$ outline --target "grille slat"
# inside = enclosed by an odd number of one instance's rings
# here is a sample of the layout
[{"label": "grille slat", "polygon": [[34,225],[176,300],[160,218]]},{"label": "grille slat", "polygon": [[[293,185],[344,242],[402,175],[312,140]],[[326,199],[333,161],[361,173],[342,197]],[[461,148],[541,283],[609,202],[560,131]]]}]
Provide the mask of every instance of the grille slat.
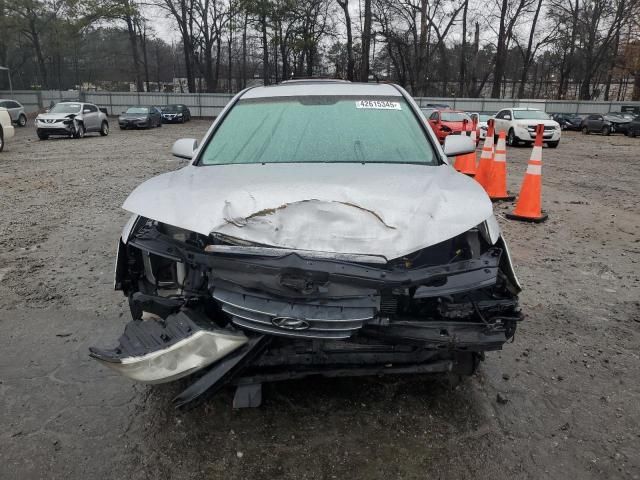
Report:
[{"label": "grille slat", "polygon": [[[214,299],[221,303],[222,310],[230,316],[233,323],[244,328],[280,336],[308,338],[348,338],[366,323],[374,318],[376,308],[369,306],[358,306],[358,304],[371,305],[371,299],[365,296],[360,303],[358,299],[305,301],[292,302],[259,296],[254,294],[238,293],[216,288],[213,293]],[[282,318],[290,321],[279,322]]]}]

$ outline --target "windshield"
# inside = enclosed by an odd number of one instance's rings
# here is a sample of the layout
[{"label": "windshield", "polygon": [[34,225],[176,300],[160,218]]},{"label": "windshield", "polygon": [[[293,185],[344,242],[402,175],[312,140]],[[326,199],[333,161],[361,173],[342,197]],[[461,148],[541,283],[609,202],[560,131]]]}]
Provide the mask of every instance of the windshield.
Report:
[{"label": "windshield", "polygon": [[146,107],[129,107],[125,113],[130,114],[147,114],[150,108]]},{"label": "windshield", "polygon": [[50,113],[64,113],[62,114],[78,113],[81,109],[81,103],[59,103],[54,106],[50,111]]},{"label": "windshield", "polygon": [[203,151],[200,161],[201,165],[216,165],[246,163],[328,163],[350,162],[375,163],[416,163],[428,165],[438,165],[437,157],[420,124],[407,103],[400,97],[353,98],[341,96],[290,97],[240,100],[229,112]]},{"label": "windshield", "polygon": [[550,119],[549,115],[539,110],[513,110],[514,119],[529,119],[546,120]]},{"label": "windshield", "polygon": [[462,122],[466,120],[471,123],[471,118],[466,114],[459,112],[441,112],[441,121],[450,122]]},{"label": "windshield", "polygon": [[169,113],[177,113],[179,109],[177,105],[168,105],[163,107],[162,108],[162,112]]}]

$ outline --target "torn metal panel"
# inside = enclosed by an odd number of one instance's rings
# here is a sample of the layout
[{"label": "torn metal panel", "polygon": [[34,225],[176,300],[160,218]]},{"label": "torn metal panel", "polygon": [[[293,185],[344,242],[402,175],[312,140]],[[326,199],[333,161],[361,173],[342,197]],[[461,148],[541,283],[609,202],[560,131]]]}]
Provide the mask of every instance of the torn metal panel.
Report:
[{"label": "torn metal panel", "polygon": [[[440,166],[375,164],[317,164],[220,165],[203,167],[191,166],[153,178],[135,189],[122,207],[135,214],[205,235],[216,233],[264,246],[345,254],[376,255],[391,259],[403,256],[458,235],[483,222],[492,218],[492,205],[482,188],[474,180],[459,174],[445,164]],[[491,228],[493,238],[496,230]]]}]

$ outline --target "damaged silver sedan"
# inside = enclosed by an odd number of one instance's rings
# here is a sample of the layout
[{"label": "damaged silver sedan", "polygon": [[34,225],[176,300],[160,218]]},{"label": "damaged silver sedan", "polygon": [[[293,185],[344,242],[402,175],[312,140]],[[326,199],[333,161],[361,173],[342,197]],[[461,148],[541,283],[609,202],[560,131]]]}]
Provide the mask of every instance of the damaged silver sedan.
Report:
[{"label": "damaged silver sedan", "polygon": [[260,405],[262,383],[312,375],[349,376],[389,373],[441,373],[456,377],[472,374],[486,351],[497,350],[513,336],[521,316],[517,298],[520,287],[488,198],[479,184],[451,168],[446,157],[476,150],[470,138],[450,136],[442,149],[414,101],[402,88],[387,84],[357,84],[335,81],[290,81],[277,86],[249,88],[236,96],[212,125],[200,146],[191,138],[175,142],[173,155],[191,159],[189,166],[148,180],[132,192],[122,207],[134,214],[124,229],[118,245],[115,286],[128,297],[132,318],[114,349],[91,348],[91,357],[138,382],[163,383],[196,373],[190,386],[174,399],[182,407],[229,384],[236,386],[235,407]]}]

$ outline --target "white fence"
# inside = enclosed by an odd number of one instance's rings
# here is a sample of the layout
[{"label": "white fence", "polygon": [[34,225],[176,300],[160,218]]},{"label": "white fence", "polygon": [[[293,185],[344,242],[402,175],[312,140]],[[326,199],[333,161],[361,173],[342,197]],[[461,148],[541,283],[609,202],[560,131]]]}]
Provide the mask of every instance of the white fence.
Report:
[{"label": "white fence", "polygon": [[[87,101],[106,108],[110,115],[118,115],[130,105],[163,105],[180,103],[189,107],[194,117],[216,117],[232,97],[232,94],[223,94],[201,93],[197,94],[129,92],[94,92],[60,91],[0,91],[0,98],[12,98],[22,103],[29,114],[41,111],[54,103],[64,100]],[[494,113],[503,108],[516,107],[527,107],[538,108],[549,113],[575,113],[580,114],[603,113],[611,111],[621,111],[621,106],[632,106],[640,109],[640,102],[609,102],[562,100],[534,100],[474,98],[415,97],[422,109],[427,108],[427,104],[446,104],[452,108],[472,112],[483,112]]]}]

